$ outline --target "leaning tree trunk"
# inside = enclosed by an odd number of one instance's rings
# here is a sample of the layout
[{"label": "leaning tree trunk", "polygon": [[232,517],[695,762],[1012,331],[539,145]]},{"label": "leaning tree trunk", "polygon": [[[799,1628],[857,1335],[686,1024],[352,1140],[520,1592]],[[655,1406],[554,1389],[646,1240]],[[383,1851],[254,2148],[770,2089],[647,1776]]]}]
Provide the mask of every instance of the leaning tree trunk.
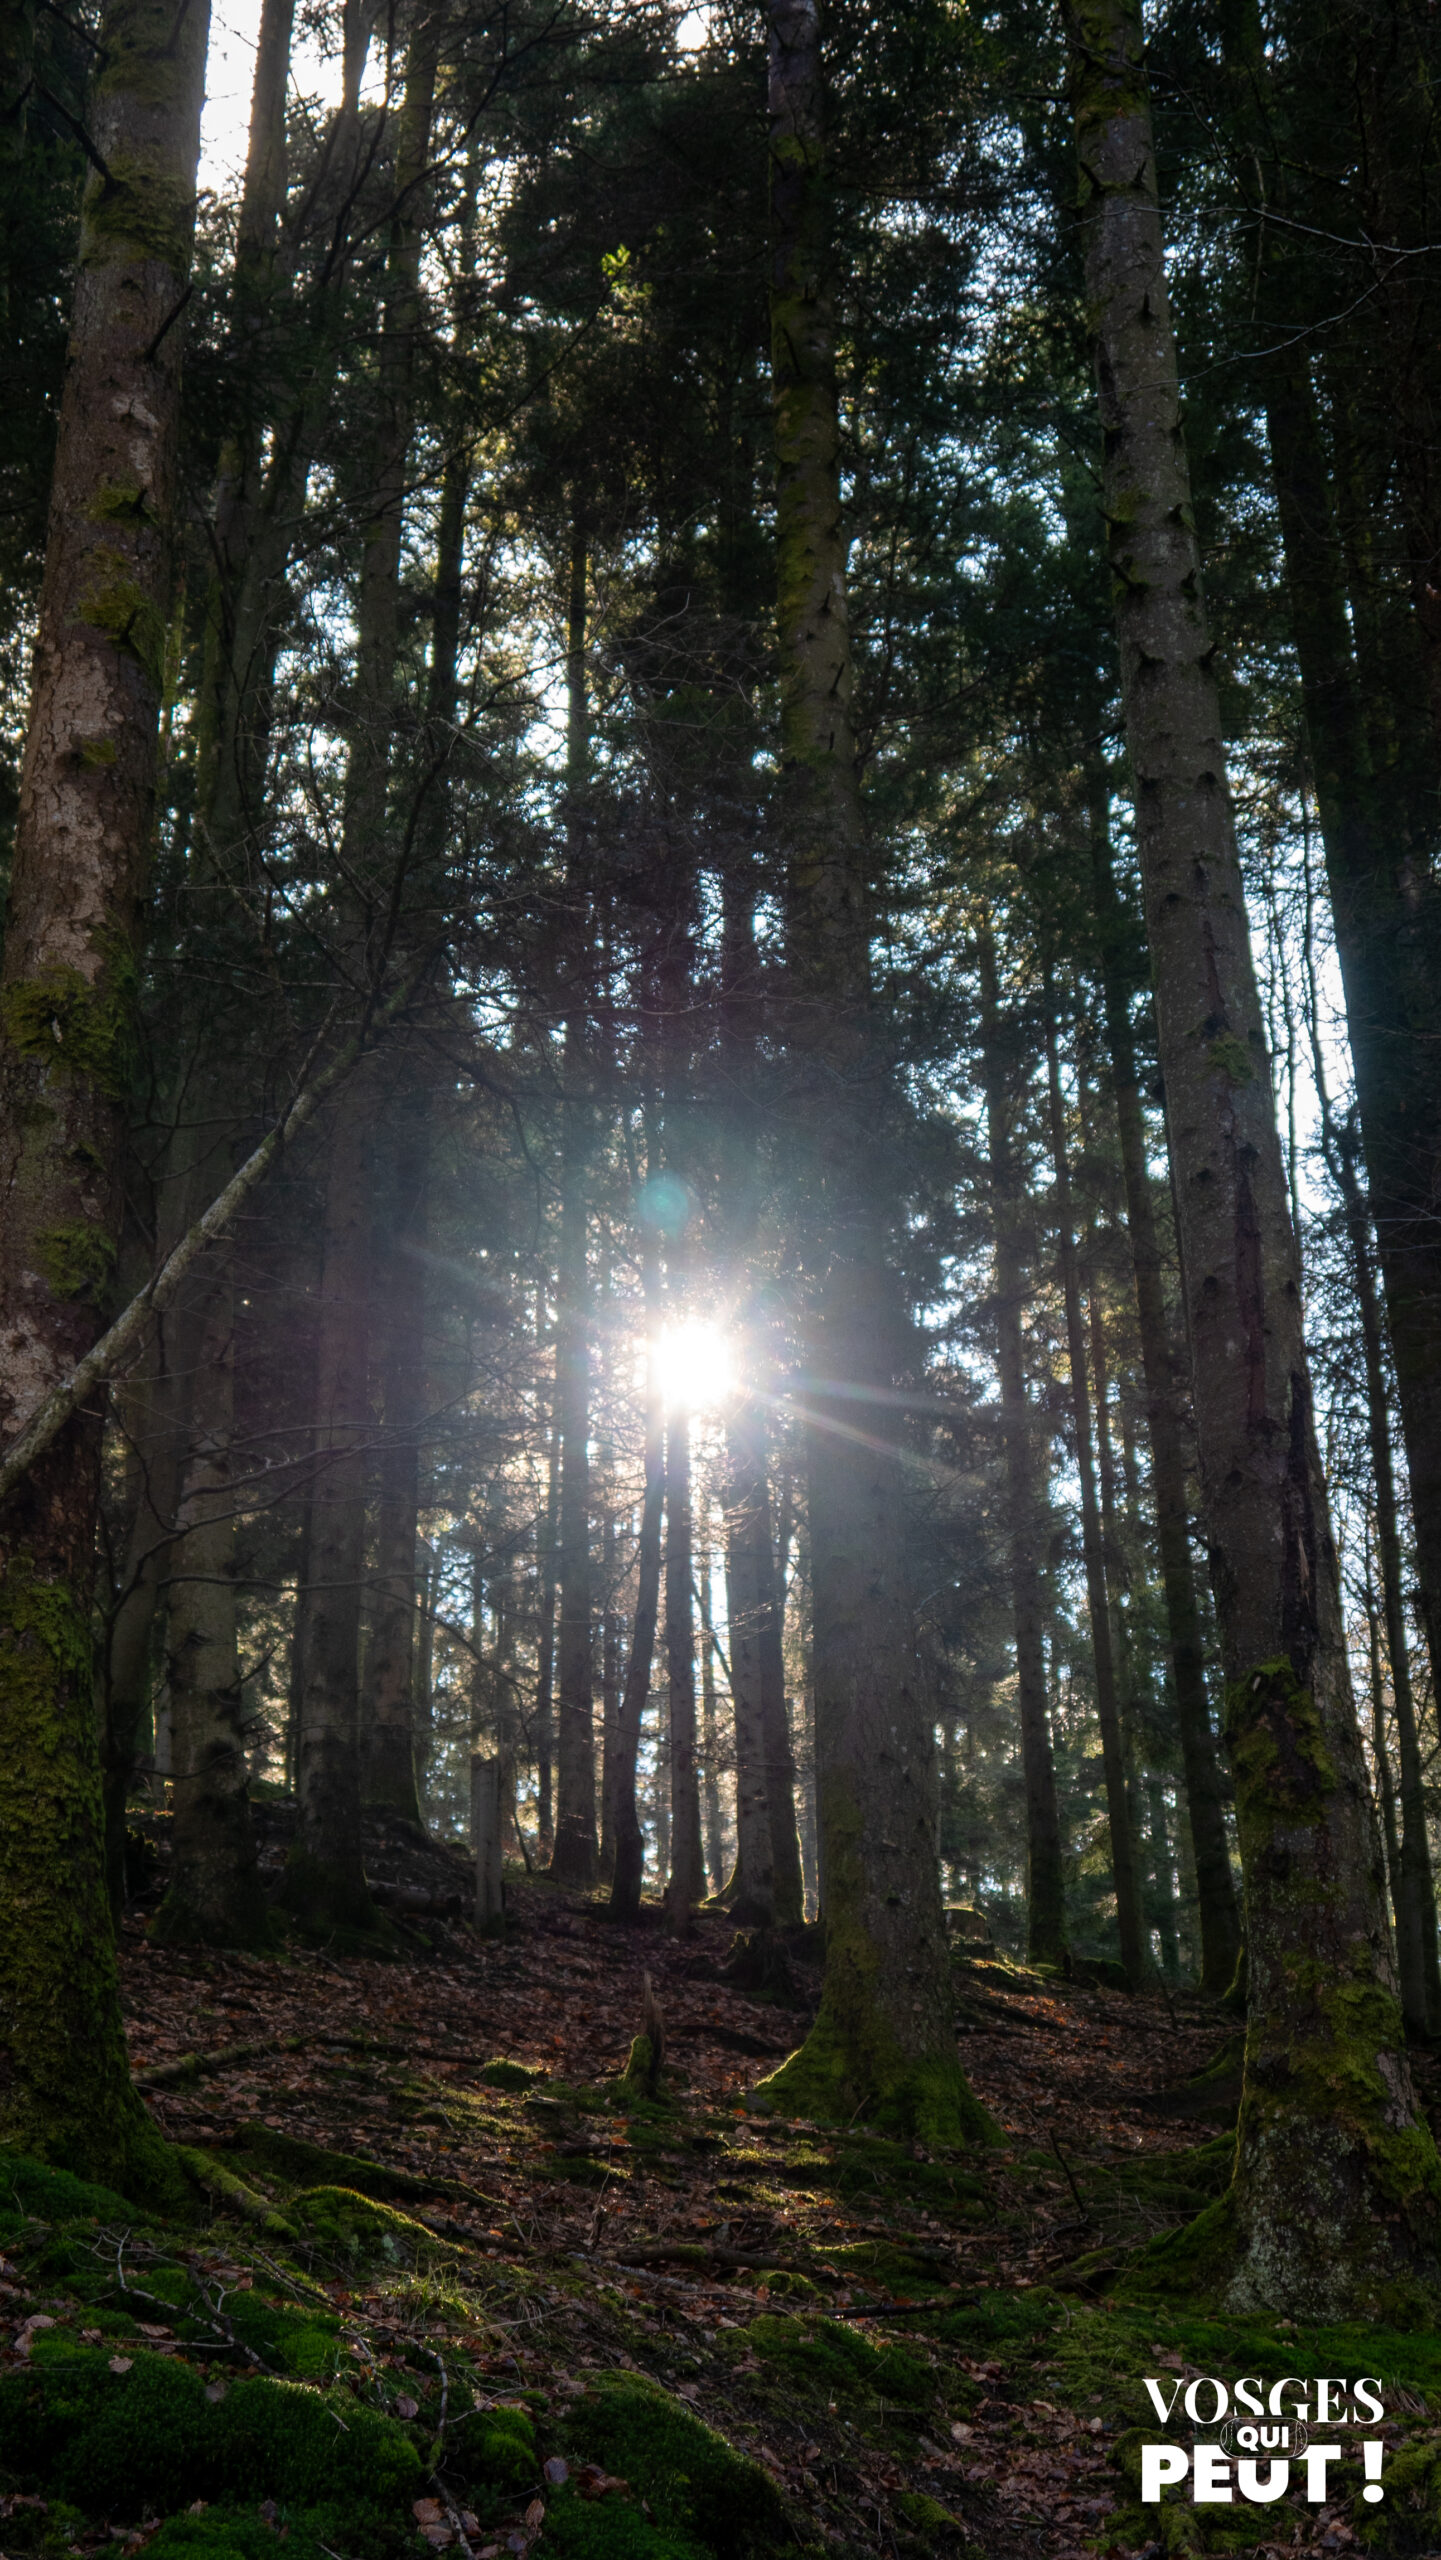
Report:
[{"label": "leaning tree trunk", "polygon": [[851,714],[851,661],[839,488],[835,321],[817,0],[772,0],[769,15],[772,387],[775,438],[783,816],[789,867],[788,1045],[793,1086],[789,1124],[804,1148],[802,1227],[808,1277],[806,1414],[819,1809],[827,1955],[821,2011],[804,2045],[766,2086],[777,2102],[805,2116],[848,2119],[861,2114],[930,2141],[978,2135],[988,2122],[968,2091],[957,2057],[936,1848],[933,1722],[912,1619],[902,1462],[866,1424],[865,1390],[894,1391],[904,1335],[899,1283],[885,1256],[897,1204],[886,1134],[891,1095],[872,1006],[867,853]]},{"label": "leaning tree trunk", "polygon": [[1103,797],[1093,812],[1091,840],[1098,917],[1102,990],[1125,1195],[1152,1462],[1152,1494],[1198,1902],[1202,1992],[1218,2000],[1234,1981],[1241,1943],[1241,1927],[1225,1820],[1222,1783],[1205,1680],[1205,1649],[1192,1549],[1182,1393],[1172,1349],[1134,1043],[1120,958],[1120,910],[1110,857],[1107,807]]},{"label": "leaning tree trunk", "polygon": [[[208,11],[203,0],[177,12],[152,0],[112,0],[100,20],[91,138],[97,166],[85,193],[0,989],[0,1423],[8,1438],[96,1339],[117,1252],[124,1103],[132,1074],[131,1002],[139,912],[155,818],[156,756],[170,585],[183,310],[190,264]],[[160,2141],[129,2083],[106,1894],[89,1618],[99,1474],[99,1417],[93,1409],[67,1423],[0,1513],[0,2138],[132,2190],[166,2178]]]},{"label": "leaning tree trunk", "polygon": [[1053,998],[1049,986],[1046,992],[1046,1040],[1050,1132],[1058,1247],[1061,1269],[1081,1510],[1082,1544],[1122,1966],[1133,1988],[1139,1988],[1150,1969],[1147,1958],[1102,1529],[1097,1493],[1092,1413]]},{"label": "leaning tree trunk", "polygon": [[1441,2163],[1415,2111],[1386,1920],[1380,1849],[1351,1692],[1335,1554],[1313,1425],[1297,1263],[1227,783],[1183,436],[1138,0],[1067,0],[1086,259],[1104,442],[1102,481],[1190,1331],[1203,1504],[1226,1679],[1226,1710],[1246,1886],[1249,1980],[1246,2064],[1234,2177],[1227,2198],[1165,2251],[1169,2282],[1189,2275],[1233,2306],[1341,2319],[1440,2280]]},{"label": "leaning tree trunk", "polygon": [[1002,1051],[996,956],[989,926],[978,936],[983,1080],[986,1100],[989,1187],[994,1233],[997,1351],[1006,1487],[1005,1513],[1013,1614],[1017,1703],[1026,1809],[1028,1948],[1029,1961],[1069,1970],[1065,1912],[1062,1832],[1049,1721],[1042,1634],[1043,1606],[1038,1552],[1039,1504],[1032,1419],[1025,1374],[1022,1310],[1025,1291],[1021,1226],[1024,1210],[1012,1131],[1012,1108]]}]

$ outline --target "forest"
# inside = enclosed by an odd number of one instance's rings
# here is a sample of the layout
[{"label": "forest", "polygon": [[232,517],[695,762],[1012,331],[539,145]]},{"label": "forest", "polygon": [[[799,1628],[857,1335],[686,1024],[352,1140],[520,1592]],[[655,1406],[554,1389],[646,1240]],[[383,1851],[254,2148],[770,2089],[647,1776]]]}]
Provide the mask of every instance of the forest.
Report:
[{"label": "forest", "polygon": [[[782,2553],[1126,2555],[1441,2547],[1441,2159],[1441,459],[1441,27],[1428,0],[16,0],[0,5],[0,2555],[329,2560],[779,2560]],[[1244,2369],[1338,2440],[1248,2464],[1196,2393]]]}]

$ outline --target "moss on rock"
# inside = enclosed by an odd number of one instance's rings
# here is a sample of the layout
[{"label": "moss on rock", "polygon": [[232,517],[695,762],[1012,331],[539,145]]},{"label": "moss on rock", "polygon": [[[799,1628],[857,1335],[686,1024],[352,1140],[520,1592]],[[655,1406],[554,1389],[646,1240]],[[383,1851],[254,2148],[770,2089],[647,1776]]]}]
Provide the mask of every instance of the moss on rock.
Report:
[{"label": "moss on rock", "polygon": [[663,2540],[684,2548],[697,2544],[727,2560],[758,2560],[788,2547],[793,2540],[783,2502],[767,2474],[661,2387],[639,2375],[621,2374],[600,2379],[575,2406],[567,2432],[575,2447],[644,2498]]},{"label": "moss on rock", "polygon": [[303,2192],[293,2199],[290,2212],[303,2240],[336,2261],[358,2267],[387,2261],[396,2266],[412,2265],[420,2258],[450,2251],[450,2245],[439,2240],[413,2218],[346,2187],[320,2186]]}]

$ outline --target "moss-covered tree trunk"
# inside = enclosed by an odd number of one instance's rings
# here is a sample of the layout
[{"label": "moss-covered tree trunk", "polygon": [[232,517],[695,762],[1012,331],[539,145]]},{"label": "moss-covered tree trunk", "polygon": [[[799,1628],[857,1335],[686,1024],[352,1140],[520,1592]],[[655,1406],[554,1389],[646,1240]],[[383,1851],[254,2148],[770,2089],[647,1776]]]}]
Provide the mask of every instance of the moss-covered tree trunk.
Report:
[{"label": "moss-covered tree trunk", "polygon": [[1026,1382],[1022,1313],[1026,1289],[1022,1226],[1026,1212],[1016,1161],[993,932],[986,926],[978,936],[983,1085],[986,1099],[989,1190],[994,1244],[995,1314],[1006,1488],[1006,1532],[1013,1615],[1017,1704],[1025,1795],[1027,1855],[1027,1947],[1032,1963],[1068,1967],[1062,1832],[1048,1711],[1043,1644],[1043,1599],[1038,1555],[1039,1501],[1034,1430]]},{"label": "moss-covered tree trunk", "polygon": [[1104,438],[1102,481],[1191,1343],[1203,1505],[1226,1677],[1226,1712],[1246,1889],[1249,1983],[1245,2077],[1232,2190],[1172,2253],[1232,2303],[1330,2318],[1370,2311],[1437,2284],[1441,2173],[1430,2135],[1415,2114],[1384,1906],[1379,1842],[1352,1699],[1333,1542],[1313,1426],[1297,1264],[1231,813],[1181,418],[1137,0],[1070,0],[1068,11],[1087,279]]},{"label": "moss-covered tree trunk", "polygon": [[1241,1941],[1241,1925],[1225,1819],[1222,1781],[1206,1686],[1205,1649],[1192,1546],[1181,1366],[1173,1351],[1127,987],[1121,961],[1121,919],[1110,854],[1107,802],[1102,794],[1093,812],[1091,840],[1098,919],[1103,1000],[1126,1205],[1152,1464],[1152,1501],[1165,1607],[1187,1811],[1196,1875],[1203,1993],[1218,2000],[1234,1980]]},{"label": "moss-covered tree trunk", "polygon": [[[0,1423],[7,1439],[96,1338],[116,1255],[122,1106],[130,1083],[133,957],[154,819],[157,735],[170,588],[183,304],[190,266],[208,12],[204,1],[117,0],[102,12],[89,123],[97,161],[85,193],[0,988]],[[100,1420],[92,1410],[64,1427],[0,1516],[0,2137],[130,2188],[163,2175],[160,2141],[129,2085],[106,1896],[90,1619]]]},{"label": "moss-covered tree trunk", "polygon": [[838,470],[836,338],[819,30],[815,0],[773,0],[768,14],[771,208],[770,297],[783,774],[782,815],[788,861],[788,1048],[795,1089],[790,1121],[803,1142],[803,1242],[808,1298],[805,1393],[818,1789],[827,1956],[821,2012],[805,2044],[770,2084],[775,2098],[801,2115],[848,2118],[859,2113],[941,2142],[977,2133],[984,2123],[958,2065],[935,1841],[933,1726],[915,1641],[906,1568],[905,1485],[888,1404],[882,1431],[868,1427],[865,1393],[894,1391],[904,1340],[898,1281],[886,1262],[896,1204],[887,1138],[889,1084],[872,1005],[868,860],[851,717],[851,659]]},{"label": "moss-covered tree trunk", "polygon": [[1054,1183],[1053,1200],[1065,1315],[1081,1517],[1082,1546],[1122,1968],[1135,1989],[1149,1972],[1139,1885],[1134,1820],[1130,1794],[1100,1508],[1098,1504],[1092,1410],[1053,993],[1046,988],[1046,1045],[1050,1138]]}]

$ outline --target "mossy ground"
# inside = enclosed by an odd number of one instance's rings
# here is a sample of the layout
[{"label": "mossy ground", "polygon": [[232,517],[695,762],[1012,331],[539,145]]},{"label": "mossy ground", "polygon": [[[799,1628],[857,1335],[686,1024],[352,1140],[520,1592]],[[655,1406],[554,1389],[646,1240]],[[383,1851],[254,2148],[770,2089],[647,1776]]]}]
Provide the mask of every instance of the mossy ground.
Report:
[{"label": "mossy ground", "polygon": [[[269,2560],[282,2532],[300,2560],[421,2560],[436,2547],[542,2560],[770,2560],[794,2552],[1078,2560],[1091,2553],[1256,2548],[1256,2524],[1290,2548],[1416,2555],[1441,2545],[1441,2444],[1423,2410],[1441,2384],[1441,2335],[1316,2331],[1184,2313],[1162,2295],[1132,2298],[1137,2249],[1189,2221],[1224,2189],[1230,2138],[1168,2125],[1152,2144],[1114,2095],[1151,2036],[1183,2081],[1220,2036],[1175,2037],[1164,2012],[1001,1965],[966,1968],[964,2059],[1011,2140],[947,2153],[878,2133],[755,2116],[743,2103],[764,2065],[704,2042],[776,2048],[765,2013],[719,1989],[700,1953],[610,1931],[572,1901],[535,1890],[517,1943],[471,1954],[455,1936],[409,1967],[134,1953],[141,2051],[203,2056],[154,2093],[172,2133],[237,2183],[233,2212],[193,2181],[191,2219],[148,2220],[107,2192],[12,2158],[0,2172],[0,2550],[81,2559],[139,2536],[165,2560]],[[1134,2455],[1148,2411],[1142,2376],[1381,2372],[1393,2389],[1387,2503],[1362,2510],[1359,2463],[1329,2509],[1140,2508]],[[645,1969],[657,1976],[672,2057],[655,2099],[621,2084]],[[1055,2124],[1037,2112],[1069,2070],[1095,2095]],[[35,2311],[55,2322],[6,2349]]]}]

